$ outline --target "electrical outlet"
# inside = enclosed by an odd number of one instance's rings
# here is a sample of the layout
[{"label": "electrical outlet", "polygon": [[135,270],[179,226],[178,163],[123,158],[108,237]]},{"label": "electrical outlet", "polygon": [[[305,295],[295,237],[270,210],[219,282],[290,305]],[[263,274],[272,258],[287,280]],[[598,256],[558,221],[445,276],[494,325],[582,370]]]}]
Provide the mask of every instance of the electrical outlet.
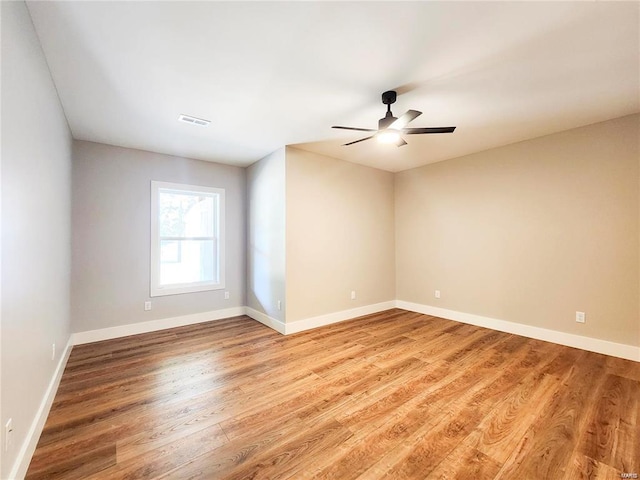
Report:
[{"label": "electrical outlet", "polygon": [[52,360],[55,360],[55,351],[56,347],[54,342],[52,345]]},{"label": "electrical outlet", "polygon": [[585,312],[582,312],[576,311],[576,316],[575,321],[579,323],[585,323],[586,319],[586,315]]},{"label": "electrical outlet", "polygon": [[229,300],[230,296],[229,292],[227,291],[225,291],[224,294],[224,298],[225,300]]},{"label": "electrical outlet", "polygon": [[434,294],[435,298],[439,299],[440,297],[441,299],[441,294],[440,290],[435,290]]},{"label": "electrical outlet", "polygon": [[12,420],[13,419],[9,418],[6,423],[5,426],[5,449],[4,447],[5,452],[9,450],[9,449],[12,444],[13,439],[12,437],[13,429],[12,424]]},{"label": "electrical outlet", "polygon": [[146,311],[150,311],[152,307],[151,305],[151,301],[145,301],[144,304],[144,310]]},{"label": "electrical outlet", "polygon": [[279,299],[277,302],[277,309],[280,310],[281,310],[281,302]]},{"label": "electrical outlet", "polygon": [[355,300],[356,298],[356,291],[354,290],[355,291],[351,291],[351,300]]}]

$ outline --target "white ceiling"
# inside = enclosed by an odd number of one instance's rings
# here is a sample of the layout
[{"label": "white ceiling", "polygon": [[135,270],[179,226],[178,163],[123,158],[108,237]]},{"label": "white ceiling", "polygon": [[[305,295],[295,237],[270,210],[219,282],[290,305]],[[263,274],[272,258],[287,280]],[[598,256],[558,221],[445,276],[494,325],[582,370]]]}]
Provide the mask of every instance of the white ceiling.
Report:
[{"label": "white ceiling", "polygon": [[[640,111],[640,2],[283,2],[109,2],[27,2],[74,138],[236,165],[248,165],[286,144],[393,172]],[[392,111],[398,116],[409,108],[424,112],[410,126],[458,126],[454,134],[407,136],[408,146],[381,145],[372,140],[347,147],[340,144],[365,136],[329,128],[334,124],[374,128],[386,110],[379,96],[391,88],[400,93]],[[177,122],[180,113],[213,121],[207,128]]]}]

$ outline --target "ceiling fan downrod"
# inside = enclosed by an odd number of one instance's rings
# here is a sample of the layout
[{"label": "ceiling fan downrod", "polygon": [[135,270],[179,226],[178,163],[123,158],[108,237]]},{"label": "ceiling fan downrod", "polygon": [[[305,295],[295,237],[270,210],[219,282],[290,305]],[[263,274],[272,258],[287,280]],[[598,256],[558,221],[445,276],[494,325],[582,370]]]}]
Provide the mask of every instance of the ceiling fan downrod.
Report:
[{"label": "ceiling fan downrod", "polygon": [[394,91],[387,91],[382,94],[382,102],[387,106],[387,110],[384,118],[379,119],[378,125],[378,129],[381,130],[385,129],[394,122],[397,118],[393,116],[391,109],[391,104],[395,103],[397,98],[397,93]]}]

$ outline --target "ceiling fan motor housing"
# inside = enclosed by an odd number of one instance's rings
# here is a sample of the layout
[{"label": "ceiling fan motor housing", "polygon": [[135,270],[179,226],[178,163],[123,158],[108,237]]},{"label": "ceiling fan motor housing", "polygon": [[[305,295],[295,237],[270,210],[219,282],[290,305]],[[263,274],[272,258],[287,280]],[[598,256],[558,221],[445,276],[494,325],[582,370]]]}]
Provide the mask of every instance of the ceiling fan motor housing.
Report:
[{"label": "ceiling fan motor housing", "polygon": [[385,129],[394,122],[394,121],[398,119],[392,115],[391,112],[387,112],[387,115],[383,118],[379,119],[378,124],[378,129],[381,130]]}]

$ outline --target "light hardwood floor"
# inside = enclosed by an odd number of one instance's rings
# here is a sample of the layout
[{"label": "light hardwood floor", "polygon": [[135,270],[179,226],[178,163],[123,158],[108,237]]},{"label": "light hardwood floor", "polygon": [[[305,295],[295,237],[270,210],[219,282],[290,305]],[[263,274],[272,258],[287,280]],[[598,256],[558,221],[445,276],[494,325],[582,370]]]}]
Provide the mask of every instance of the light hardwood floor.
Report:
[{"label": "light hardwood floor", "polygon": [[290,336],[282,336],[245,316],[74,347],[26,478],[103,479],[236,479],[255,478],[326,479],[429,478],[550,480],[593,478],[619,479],[622,473],[640,473],[640,364],[401,310],[392,310]]}]

